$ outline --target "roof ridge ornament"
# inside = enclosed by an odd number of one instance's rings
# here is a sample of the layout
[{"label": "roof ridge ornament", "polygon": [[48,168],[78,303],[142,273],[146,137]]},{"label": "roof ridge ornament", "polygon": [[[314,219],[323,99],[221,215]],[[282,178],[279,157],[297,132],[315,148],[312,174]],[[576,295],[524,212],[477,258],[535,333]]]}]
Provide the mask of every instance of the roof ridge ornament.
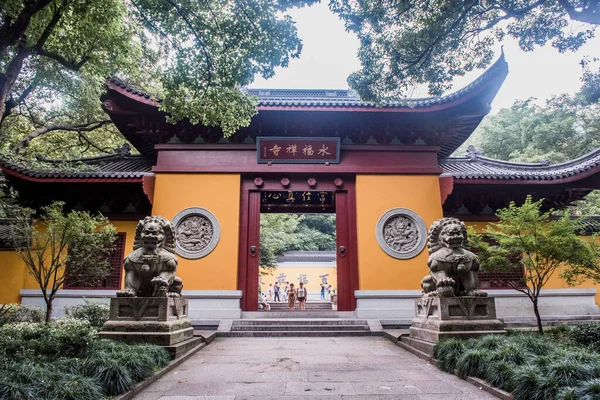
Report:
[{"label": "roof ridge ornament", "polygon": [[482,154],[482,152],[476,149],[473,145],[469,145],[467,151],[467,156],[470,160],[471,161],[476,161]]}]

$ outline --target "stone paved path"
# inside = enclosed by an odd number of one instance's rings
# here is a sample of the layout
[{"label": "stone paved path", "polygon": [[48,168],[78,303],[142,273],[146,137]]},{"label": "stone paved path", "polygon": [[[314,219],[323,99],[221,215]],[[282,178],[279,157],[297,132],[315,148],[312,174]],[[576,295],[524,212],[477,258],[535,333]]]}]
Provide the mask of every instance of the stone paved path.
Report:
[{"label": "stone paved path", "polygon": [[322,338],[218,338],[210,344],[136,396],[134,400],[240,400],[244,399],[269,400],[287,400],[310,399],[335,400],[383,399],[430,400],[440,399],[447,400],[494,399],[497,398],[452,375],[445,373],[394,344],[381,337],[328,337]]}]

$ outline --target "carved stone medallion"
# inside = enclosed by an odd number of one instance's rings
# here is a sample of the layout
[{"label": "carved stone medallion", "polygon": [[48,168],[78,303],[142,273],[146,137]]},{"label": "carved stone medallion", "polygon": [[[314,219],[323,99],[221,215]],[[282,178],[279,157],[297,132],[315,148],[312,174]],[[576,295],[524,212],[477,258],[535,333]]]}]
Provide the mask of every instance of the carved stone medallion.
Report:
[{"label": "carved stone medallion", "polygon": [[205,256],[214,250],[218,242],[220,234],[220,229],[219,224],[215,216],[209,211],[203,208],[197,207],[191,207],[181,211],[173,218],[172,223],[175,229],[177,241],[176,248],[176,253],[181,256],[190,259],[197,259]]},{"label": "carved stone medallion", "polygon": [[395,208],[386,212],[379,220],[377,224],[376,235],[378,243],[384,252],[393,257],[399,259],[409,259],[414,257],[420,253],[424,248],[426,244],[427,234],[427,229],[423,220],[414,211],[404,208]]}]

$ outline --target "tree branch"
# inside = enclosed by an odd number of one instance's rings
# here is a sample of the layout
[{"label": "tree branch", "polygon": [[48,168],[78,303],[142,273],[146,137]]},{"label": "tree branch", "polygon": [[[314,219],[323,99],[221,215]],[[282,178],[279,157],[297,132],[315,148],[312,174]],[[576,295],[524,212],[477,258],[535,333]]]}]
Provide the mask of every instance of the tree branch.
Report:
[{"label": "tree branch", "polygon": [[577,11],[569,2],[568,0],[558,0],[559,5],[563,7],[571,19],[577,21],[591,24],[596,25],[600,24],[600,5],[596,2],[592,2],[591,8],[584,7],[581,11]]},{"label": "tree branch", "polygon": [[12,150],[16,153],[28,146],[31,141],[32,140],[47,133],[54,131],[72,131],[76,132],[81,136],[81,132],[87,132],[92,131],[112,122],[111,120],[103,120],[74,126],[70,125],[58,125],[43,127],[34,131],[28,135],[15,146]]},{"label": "tree branch", "polygon": [[89,59],[85,57],[78,63],[69,61],[59,54],[42,49],[37,50],[38,55],[47,57],[56,61],[62,65],[66,68],[76,72],[80,70],[80,69]]}]

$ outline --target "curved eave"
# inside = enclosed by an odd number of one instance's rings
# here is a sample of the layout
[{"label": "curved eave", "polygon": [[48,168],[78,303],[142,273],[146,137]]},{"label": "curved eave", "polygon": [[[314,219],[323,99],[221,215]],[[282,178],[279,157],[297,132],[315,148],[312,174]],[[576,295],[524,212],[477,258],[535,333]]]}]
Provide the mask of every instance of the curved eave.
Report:
[{"label": "curved eave", "polygon": [[49,173],[50,176],[33,176],[33,174],[37,174],[37,172],[25,173],[27,172],[21,172],[5,167],[0,167],[0,170],[6,174],[23,180],[41,183],[143,183],[143,176],[137,177],[95,177],[91,176],[69,177],[51,176],[54,174]]},{"label": "curved eave", "polygon": [[[478,156],[474,159],[464,158],[450,158],[440,159],[440,166],[446,174],[453,176],[455,184],[484,184],[513,185],[517,184],[538,185],[555,185],[568,184],[586,179],[600,174],[600,148],[577,159],[554,165],[548,165],[540,163],[515,163]],[[600,181],[595,185],[600,187]]]},{"label": "curved eave", "polygon": [[[496,62],[474,81],[464,88],[445,96],[413,99],[403,99],[380,105],[366,103],[355,97],[339,100],[335,100],[324,98],[303,99],[292,96],[281,98],[258,95],[257,111],[313,111],[346,112],[393,113],[420,113],[440,111],[450,109],[478,96],[482,96],[481,101],[488,103],[492,101],[508,73],[508,67],[503,53]],[[136,103],[158,109],[158,101],[148,94],[140,90],[115,79],[106,80],[106,85],[108,89]],[[262,89],[250,89],[249,92],[258,91]]]}]

